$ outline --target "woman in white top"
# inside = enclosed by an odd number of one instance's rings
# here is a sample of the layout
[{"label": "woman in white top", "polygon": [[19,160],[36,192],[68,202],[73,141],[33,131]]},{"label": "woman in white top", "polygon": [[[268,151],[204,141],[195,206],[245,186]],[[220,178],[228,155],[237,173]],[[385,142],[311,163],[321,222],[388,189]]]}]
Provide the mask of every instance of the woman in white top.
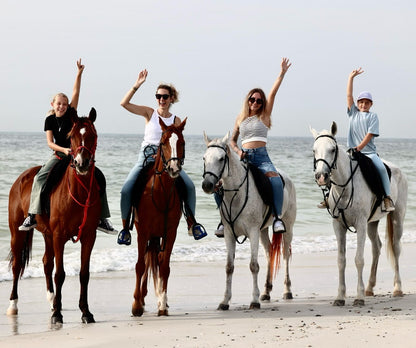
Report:
[{"label": "woman in white top", "polygon": [[[118,236],[118,244],[130,245],[131,241],[131,235],[129,231],[129,226],[126,226],[126,221],[131,209],[132,191],[135,183],[143,167],[145,162],[153,161],[159,145],[162,132],[159,122],[159,117],[168,126],[173,124],[180,125],[181,119],[170,112],[170,108],[172,104],[178,101],[178,93],[174,86],[163,84],[158,86],[156,93],[156,98],[158,105],[157,110],[147,106],[133,104],[130,101],[135,93],[146,80],[148,74],[147,70],[142,70],[139,75],[133,87],[127,93],[121,101],[121,105],[130,112],[144,117],[146,122],[144,138],[136,165],[131,170],[123,185],[121,192],[121,200],[120,204],[123,227]],[[185,203],[185,209],[187,216],[188,227],[192,233],[195,239],[201,239],[207,235],[203,226],[196,222],[195,217],[195,210],[196,200],[195,187],[192,181],[182,168],[180,175],[185,184],[187,192],[187,200]]]}]

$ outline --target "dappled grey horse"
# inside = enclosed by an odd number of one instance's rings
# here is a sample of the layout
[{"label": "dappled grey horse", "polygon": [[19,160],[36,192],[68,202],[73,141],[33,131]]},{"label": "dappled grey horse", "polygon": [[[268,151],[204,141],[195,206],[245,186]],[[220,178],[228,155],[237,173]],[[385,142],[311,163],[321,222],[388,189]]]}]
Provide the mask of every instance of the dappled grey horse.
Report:
[{"label": "dappled grey horse", "polygon": [[[393,296],[403,296],[399,268],[399,259],[401,248],[400,241],[402,234],[407,201],[407,181],[405,176],[398,167],[391,163],[387,163],[391,170],[391,196],[395,204],[395,212],[386,213],[381,205],[373,211],[373,207],[376,197],[369,188],[356,161],[351,159],[345,148],[337,144],[335,137],[337,131],[336,122],[332,123],[331,131],[324,130],[319,133],[311,127],[311,132],[315,139],[313,147],[314,159],[315,180],[319,186],[330,188],[328,199],[328,210],[333,218],[332,222],[338,245],[338,256],[339,282],[338,295],[333,304],[337,306],[345,305],[346,289],[345,278],[346,256],[346,233],[353,227],[357,234],[357,247],[355,261],[358,275],[357,288],[357,295],[353,305],[364,305],[364,295],[373,296],[379,257],[382,244],[378,232],[378,224],[383,217],[387,216],[386,230],[387,252],[395,272]],[[363,282],[364,250],[366,235],[367,233],[372,243],[372,264],[368,285],[365,291]]]},{"label": "dappled grey horse", "polygon": [[220,209],[221,219],[224,225],[224,234],[227,250],[226,277],[226,289],[224,298],[217,309],[228,310],[231,297],[231,289],[236,245],[246,238],[250,239],[251,254],[250,269],[252,273],[253,285],[252,301],[249,308],[260,308],[258,280],[258,274],[259,270],[258,257],[259,239],[265,250],[267,262],[267,272],[265,288],[260,300],[270,300],[270,292],[272,288],[272,281],[279,265],[280,253],[282,253],[285,263],[284,298],[292,299],[291,282],[289,275],[289,261],[291,254],[291,244],[293,233],[293,226],[296,216],[296,195],[293,183],[286,174],[278,170],[285,183],[282,220],[286,228],[286,232],[282,234],[274,234],[271,243],[268,232],[268,226],[272,225],[273,217],[269,206],[265,204],[257,189],[252,175],[247,166],[229,146],[229,133],[222,139],[211,140],[204,134],[207,147],[204,157],[204,179],[202,184],[203,190],[207,193],[213,193],[220,183],[224,193]]}]

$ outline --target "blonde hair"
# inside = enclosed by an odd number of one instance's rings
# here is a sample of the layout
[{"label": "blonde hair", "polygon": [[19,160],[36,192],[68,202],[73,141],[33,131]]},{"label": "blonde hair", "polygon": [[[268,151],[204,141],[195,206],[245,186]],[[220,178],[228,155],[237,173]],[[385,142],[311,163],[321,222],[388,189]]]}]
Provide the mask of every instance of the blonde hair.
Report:
[{"label": "blonde hair", "polygon": [[[58,93],[53,97],[51,102],[54,103],[56,98],[59,96],[65,98],[66,98],[68,104],[69,106],[69,98],[63,93]],[[47,116],[55,114],[55,112],[53,108],[48,111]]]},{"label": "blonde hair", "polygon": [[161,83],[157,88],[156,92],[160,89],[165,89],[169,91],[169,94],[172,98],[172,104],[178,102],[179,100],[179,93],[176,89],[172,84],[165,84]]},{"label": "blonde hair", "polygon": [[[237,117],[237,125],[239,126],[244,120],[248,118],[250,113],[249,104],[249,100],[252,96],[255,93],[259,93],[263,102],[262,106],[259,110],[259,114],[257,116],[261,119],[262,119],[264,115],[264,111],[266,110],[267,102],[266,96],[263,90],[259,88],[254,88],[249,91],[244,100],[242,108],[240,113]],[[270,127],[267,128],[271,128],[271,124],[270,122]]]}]

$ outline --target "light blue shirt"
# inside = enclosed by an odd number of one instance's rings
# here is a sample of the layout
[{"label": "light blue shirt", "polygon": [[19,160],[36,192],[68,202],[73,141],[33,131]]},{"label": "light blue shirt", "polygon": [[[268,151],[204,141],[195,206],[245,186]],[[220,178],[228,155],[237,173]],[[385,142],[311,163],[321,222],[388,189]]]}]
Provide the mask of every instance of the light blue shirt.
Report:
[{"label": "light blue shirt", "polygon": [[350,148],[354,148],[359,145],[366,135],[369,133],[373,134],[373,136],[369,143],[361,150],[362,153],[367,154],[372,154],[377,152],[376,147],[374,140],[375,137],[379,136],[379,120],[377,114],[372,112],[360,112],[354,103],[350,109],[346,110],[349,117],[349,128],[347,142],[347,146]]}]

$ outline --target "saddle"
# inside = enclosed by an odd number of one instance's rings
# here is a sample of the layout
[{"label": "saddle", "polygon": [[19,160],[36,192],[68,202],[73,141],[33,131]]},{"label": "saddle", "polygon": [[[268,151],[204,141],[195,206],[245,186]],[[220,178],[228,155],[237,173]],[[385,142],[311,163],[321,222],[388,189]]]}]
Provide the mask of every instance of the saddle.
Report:
[{"label": "saddle", "polygon": [[[377,201],[382,199],[385,195],[385,193],[379,173],[375,166],[373,162],[370,158],[358,151],[349,151],[351,158],[357,162],[359,166],[365,180],[371,190],[377,198]],[[384,163],[390,180],[391,180],[391,169]]]},{"label": "saddle", "polygon": [[[253,176],[254,181],[257,189],[263,201],[266,205],[273,206],[273,194],[272,187],[270,181],[266,175],[259,169],[255,166],[251,164],[248,164],[249,169]],[[282,181],[283,187],[286,185],[282,176],[280,176],[280,177]]]},{"label": "saddle", "polygon": [[[42,209],[44,213],[49,214],[50,212],[50,195],[54,188],[60,183],[69,164],[70,164],[71,158],[70,156],[61,157],[61,160],[54,165],[48,175],[46,182],[41,191],[41,203]],[[94,175],[98,183],[100,198],[106,189],[106,183],[105,176],[99,168],[95,167]]]}]

